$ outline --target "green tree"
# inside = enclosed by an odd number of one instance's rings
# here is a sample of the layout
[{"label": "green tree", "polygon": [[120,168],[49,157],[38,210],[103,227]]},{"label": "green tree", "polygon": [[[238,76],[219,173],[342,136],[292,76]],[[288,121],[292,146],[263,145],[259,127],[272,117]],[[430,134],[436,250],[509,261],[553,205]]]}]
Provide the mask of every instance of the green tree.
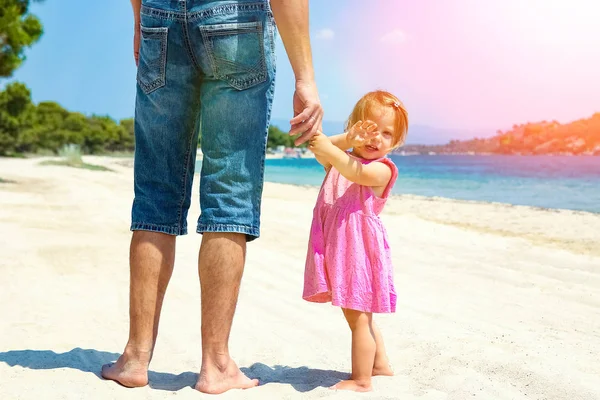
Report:
[{"label": "green tree", "polygon": [[13,153],[16,149],[20,129],[23,124],[27,109],[31,106],[30,90],[23,83],[12,83],[6,86],[5,91],[0,91],[0,155],[7,155]]},{"label": "green tree", "polygon": [[84,136],[83,148],[85,153],[100,153],[104,151],[118,143],[120,138],[124,135],[122,130],[125,129],[117,124],[114,120],[107,116],[93,116],[89,118],[89,127]]},{"label": "green tree", "polygon": [[30,0],[0,0],[0,77],[10,77],[14,71],[20,66],[25,59],[24,51],[39,40],[43,32],[42,24],[37,17],[29,13]]},{"label": "green tree", "polygon": [[[267,147],[271,149],[275,148],[279,146],[290,147],[288,148],[296,147],[294,143],[296,137],[291,137],[288,133],[284,132],[276,126],[269,126],[268,135]],[[304,143],[298,147],[302,148],[307,147],[307,143]]]},{"label": "green tree", "polygon": [[134,148],[134,118],[127,118],[129,119],[124,119],[119,122],[119,126],[122,128],[119,131],[119,138],[117,143],[113,144],[113,148],[108,150],[119,151],[132,151]]},{"label": "green tree", "polygon": [[279,129],[277,126],[270,125],[268,131],[267,147],[271,149],[279,146],[292,147],[294,146],[294,139],[290,136]]},{"label": "green tree", "polygon": [[[57,152],[64,145],[68,143],[81,144],[83,133],[75,134],[65,128],[65,121],[69,119],[71,113],[55,102],[40,102],[32,111],[25,126],[21,126],[21,132],[19,140],[20,144],[19,151],[24,152],[36,152],[43,149]],[[77,125],[77,116],[72,116],[69,123],[73,126]]]}]

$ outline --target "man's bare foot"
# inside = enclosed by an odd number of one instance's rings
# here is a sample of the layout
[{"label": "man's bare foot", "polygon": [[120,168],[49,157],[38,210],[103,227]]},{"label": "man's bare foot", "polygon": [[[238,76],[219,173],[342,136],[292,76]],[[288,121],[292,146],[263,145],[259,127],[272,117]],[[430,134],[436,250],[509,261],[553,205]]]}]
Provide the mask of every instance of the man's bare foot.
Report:
[{"label": "man's bare foot", "polygon": [[359,392],[367,392],[372,390],[371,382],[363,382],[355,380],[344,380],[331,387],[331,389],[340,390],[347,390]]},{"label": "man's bare foot", "polygon": [[207,362],[203,363],[201,370],[195,389],[201,392],[209,394],[220,394],[232,389],[248,389],[258,386],[259,383],[257,379],[251,379],[247,377],[242,373],[233,360],[227,357],[226,361],[219,364]]},{"label": "man's bare foot", "polygon": [[372,373],[372,376],[394,376],[394,372],[389,364],[385,364],[381,366],[374,366]]},{"label": "man's bare foot", "polygon": [[136,358],[126,351],[116,362],[102,366],[101,374],[103,378],[115,381],[123,386],[132,388],[146,386],[148,383],[148,366],[150,358],[149,352]]}]

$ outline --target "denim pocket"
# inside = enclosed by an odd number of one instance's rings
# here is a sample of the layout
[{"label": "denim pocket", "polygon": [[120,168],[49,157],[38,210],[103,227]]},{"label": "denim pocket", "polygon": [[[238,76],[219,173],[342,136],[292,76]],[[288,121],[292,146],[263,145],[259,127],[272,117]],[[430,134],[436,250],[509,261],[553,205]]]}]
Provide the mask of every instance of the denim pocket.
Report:
[{"label": "denim pocket", "polygon": [[137,74],[137,80],[144,93],[148,94],[153,91],[165,85],[166,65],[167,46],[168,28],[164,27],[149,28],[141,26],[140,30],[141,34],[140,41],[139,60]]},{"label": "denim pocket", "polygon": [[225,81],[235,89],[244,90],[263,82],[267,81],[267,71],[265,59],[263,24],[259,21],[255,22],[214,24],[199,26],[214,77]]}]

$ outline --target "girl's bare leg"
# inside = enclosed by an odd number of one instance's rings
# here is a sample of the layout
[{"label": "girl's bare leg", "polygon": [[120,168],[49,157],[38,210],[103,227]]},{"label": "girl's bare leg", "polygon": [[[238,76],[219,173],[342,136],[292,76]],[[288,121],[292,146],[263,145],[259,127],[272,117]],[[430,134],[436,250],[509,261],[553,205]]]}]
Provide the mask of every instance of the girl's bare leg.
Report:
[{"label": "girl's bare leg", "polygon": [[372,373],[372,376],[393,376],[393,372],[389,364],[389,359],[387,355],[382,336],[378,326],[373,320],[371,324],[371,328],[376,344],[376,350]]},{"label": "girl's bare leg", "polygon": [[351,379],[337,383],[333,388],[343,390],[350,390],[360,392],[372,391],[371,380],[376,351],[376,342],[371,328],[372,320],[372,314],[354,310],[342,309],[352,332],[352,372]]}]

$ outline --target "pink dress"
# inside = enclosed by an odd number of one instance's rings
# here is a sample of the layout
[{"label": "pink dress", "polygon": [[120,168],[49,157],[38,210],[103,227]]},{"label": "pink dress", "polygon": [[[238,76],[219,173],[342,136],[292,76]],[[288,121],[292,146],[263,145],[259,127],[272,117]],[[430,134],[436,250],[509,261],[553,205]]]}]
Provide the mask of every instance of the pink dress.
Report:
[{"label": "pink dress", "polygon": [[387,233],[379,217],[398,175],[398,170],[394,163],[387,158],[369,161],[355,158],[365,164],[375,161],[384,162],[392,171],[392,177],[382,196],[378,197],[371,188],[354,183],[345,178],[333,166],[329,171],[323,183],[314,209],[305,269],[303,298],[308,301],[321,303],[330,301],[334,306],[366,312],[381,313],[396,312],[396,295],[393,279],[393,269]]}]

